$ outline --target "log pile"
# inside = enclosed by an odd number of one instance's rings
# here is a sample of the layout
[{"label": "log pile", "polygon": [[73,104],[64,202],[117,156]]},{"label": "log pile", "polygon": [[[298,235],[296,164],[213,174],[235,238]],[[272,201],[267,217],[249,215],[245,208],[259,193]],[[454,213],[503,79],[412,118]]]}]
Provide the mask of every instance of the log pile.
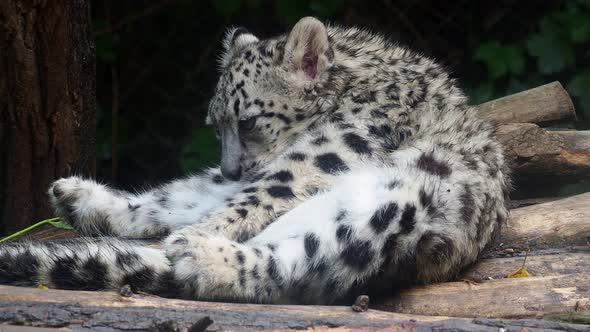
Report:
[{"label": "log pile", "polygon": [[[125,297],[113,292],[80,292],[34,289],[0,286],[0,322],[16,325],[24,324],[39,327],[65,327],[69,329],[140,330],[173,331],[235,330],[240,331],[302,329],[348,331],[431,330],[496,331],[500,329],[520,331],[590,331],[590,316],[590,192],[566,198],[534,197],[514,202],[510,217],[497,244],[486,253],[481,261],[463,273],[456,281],[410,288],[378,303],[371,303],[367,312],[355,312],[348,306],[295,306],[217,303],[175,300],[136,295]],[[555,130],[557,122],[575,119],[574,107],[568,95],[559,83],[553,83],[480,105],[480,115],[498,122],[498,136],[504,145],[518,178],[531,176],[583,180],[590,180],[590,131]],[[532,276],[523,278],[505,278],[521,267],[525,267]],[[7,329],[0,324],[0,331]],[[557,317],[559,321],[548,320]]]}]

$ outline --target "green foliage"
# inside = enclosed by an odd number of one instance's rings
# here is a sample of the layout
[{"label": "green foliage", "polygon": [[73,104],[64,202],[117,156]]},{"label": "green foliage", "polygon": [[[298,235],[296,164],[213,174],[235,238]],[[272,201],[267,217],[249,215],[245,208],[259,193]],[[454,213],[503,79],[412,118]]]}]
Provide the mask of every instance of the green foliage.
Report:
[{"label": "green foliage", "polygon": [[496,79],[509,74],[514,75],[519,75],[523,72],[525,64],[524,50],[518,45],[503,45],[496,41],[491,41],[482,44],[476,51],[474,55],[475,60],[485,63],[491,78]]},{"label": "green foliage", "polygon": [[539,32],[530,36],[526,42],[529,54],[536,58],[539,71],[544,74],[549,74],[556,73],[563,70],[574,63],[574,52],[572,43],[568,38],[567,31],[554,20],[551,15],[541,21]]},{"label": "green foliage", "polygon": [[540,19],[535,30],[530,34],[508,43],[497,40],[487,41],[478,46],[473,54],[473,59],[486,67],[488,78],[482,80],[469,90],[471,96],[474,103],[478,103],[529,88],[558,79],[563,82],[568,90],[577,100],[578,110],[582,118],[590,119],[590,97],[587,92],[590,88],[590,65],[588,61],[588,50],[590,39],[590,1],[585,1],[571,1],[564,7],[548,13]]}]

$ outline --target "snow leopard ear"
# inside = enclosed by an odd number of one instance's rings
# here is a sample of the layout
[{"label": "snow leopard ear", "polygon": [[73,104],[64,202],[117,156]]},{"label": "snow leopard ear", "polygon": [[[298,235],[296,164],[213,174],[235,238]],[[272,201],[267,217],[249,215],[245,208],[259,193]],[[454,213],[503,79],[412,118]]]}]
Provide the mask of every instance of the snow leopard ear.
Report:
[{"label": "snow leopard ear", "polygon": [[324,70],[329,66],[332,60],[330,56],[331,52],[329,43],[327,30],[323,23],[313,17],[304,17],[298,21],[289,34],[285,47],[284,58],[284,64],[290,70],[296,72],[297,76],[303,76],[304,79],[309,81],[319,77]]},{"label": "snow leopard ear", "polygon": [[226,51],[230,51],[232,49],[238,49],[243,47],[249,44],[254,43],[260,40],[243,27],[235,27],[237,28],[232,28],[227,31],[224,38],[223,44]]},{"label": "snow leopard ear", "polygon": [[228,64],[235,52],[248,45],[259,41],[259,39],[244,28],[240,27],[235,27],[227,30],[223,39],[223,53],[220,59],[220,64],[223,68]]}]

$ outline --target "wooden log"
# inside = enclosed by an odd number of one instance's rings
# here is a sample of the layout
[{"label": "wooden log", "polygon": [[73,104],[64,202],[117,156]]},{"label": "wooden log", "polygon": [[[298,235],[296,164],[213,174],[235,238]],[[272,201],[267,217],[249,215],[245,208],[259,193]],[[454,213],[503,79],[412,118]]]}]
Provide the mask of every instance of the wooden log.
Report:
[{"label": "wooden log", "polygon": [[544,129],[535,124],[526,123],[498,125],[497,132],[498,138],[505,148],[506,154],[517,177],[524,175],[537,175],[550,174],[554,176],[570,176],[586,178],[590,177],[590,136],[585,133],[579,133],[551,132]]},{"label": "wooden log", "polygon": [[[587,326],[529,319],[523,320],[472,319],[443,317],[433,317],[385,312],[374,310],[358,313],[352,311],[350,307],[240,304],[188,301],[147,297],[139,295],[124,297],[112,292],[87,292],[31,289],[6,286],[0,286],[0,322],[17,325],[27,325],[39,327],[67,327],[73,329],[99,329],[112,331],[139,330],[173,331],[177,328],[181,330],[201,321],[200,331],[209,330],[225,330],[240,331],[298,329],[321,331],[432,331],[441,329],[471,331],[497,331],[501,328],[508,330],[537,329],[552,330],[584,331]],[[208,326],[206,316],[213,322]]]},{"label": "wooden log", "polygon": [[509,221],[503,227],[500,241],[503,248],[512,248],[522,250],[533,249],[531,250],[590,244],[590,193],[586,193],[559,200],[511,210]]},{"label": "wooden log", "polygon": [[583,131],[569,130],[550,130],[551,133],[556,135],[562,137],[568,148],[575,150],[586,151],[590,151],[590,130]]},{"label": "wooden log", "polygon": [[532,89],[487,102],[478,106],[480,116],[490,119],[500,123],[543,123],[560,120],[575,119],[575,109],[571,99],[568,94],[559,82],[553,82]]},{"label": "wooden log", "polygon": [[553,250],[547,253],[543,251],[526,253],[512,251],[507,257],[484,259],[463,273],[460,278],[477,282],[482,282],[495,279],[501,279],[521,268],[524,262],[527,271],[533,276],[538,277],[542,277],[576,273],[586,274],[590,275],[590,246],[584,246],[558,250]]},{"label": "wooden log", "polygon": [[574,274],[539,277],[517,278],[493,280],[484,283],[476,284],[465,282],[455,282],[436,284],[412,288],[401,292],[398,296],[376,307],[379,309],[403,313],[439,316],[490,317],[516,318],[523,317],[541,317],[550,313],[585,312],[590,312],[590,279],[587,273]]}]

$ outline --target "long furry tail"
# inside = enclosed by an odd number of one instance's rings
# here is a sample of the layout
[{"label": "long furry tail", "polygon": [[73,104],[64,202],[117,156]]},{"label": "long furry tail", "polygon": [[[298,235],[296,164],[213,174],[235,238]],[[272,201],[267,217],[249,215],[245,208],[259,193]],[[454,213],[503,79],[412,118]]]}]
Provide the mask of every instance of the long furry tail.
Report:
[{"label": "long furry tail", "polygon": [[142,291],[163,296],[176,297],[173,272],[163,250],[147,247],[145,243],[138,241],[129,242],[111,238],[97,238],[50,242],[25,242],[0,246],[0,284],[20,286],[35,286],[42,285],[52,288],[78,290],[116,290],[127,284],[135,291]]}]

